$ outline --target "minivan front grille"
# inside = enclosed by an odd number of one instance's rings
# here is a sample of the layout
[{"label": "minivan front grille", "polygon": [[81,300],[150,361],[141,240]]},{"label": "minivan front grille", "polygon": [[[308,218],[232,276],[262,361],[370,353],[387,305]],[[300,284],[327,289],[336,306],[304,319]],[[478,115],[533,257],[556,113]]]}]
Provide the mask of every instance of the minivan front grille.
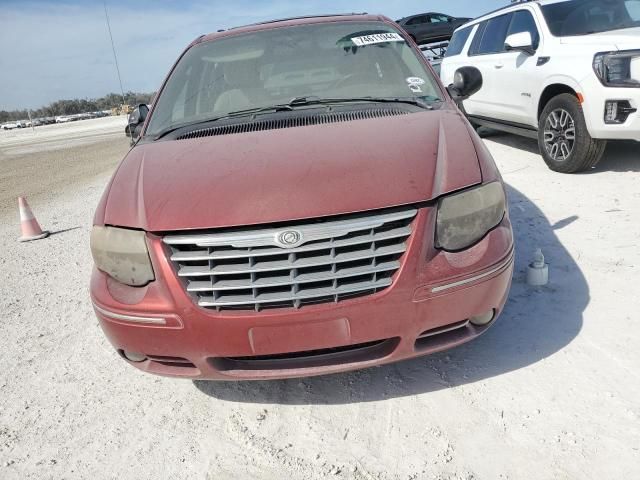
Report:
[{"label": "minivan front grille", "polygon": [[287,224],[283,226],[232,230],[221,232],[164,236],[163,242],[169,246],[171,259],[186,289],[201,307],[223,310],[258,310],[276,308],[298,308],[312,304],[339,302],[345,299],[376,293],[390,286],[395,272],[400,268],[400,264],[417,210],[412,207],[372,213],[359,214]]}]

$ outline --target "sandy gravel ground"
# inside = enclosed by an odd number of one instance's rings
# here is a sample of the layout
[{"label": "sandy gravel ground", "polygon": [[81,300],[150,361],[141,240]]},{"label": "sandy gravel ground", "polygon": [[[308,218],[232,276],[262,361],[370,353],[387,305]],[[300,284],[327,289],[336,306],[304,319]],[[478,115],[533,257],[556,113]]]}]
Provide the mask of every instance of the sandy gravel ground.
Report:
[{"label": "sandy gravel ground", "polygon": [[[0,322],[0,479],[241,479],[483,479],[640,479],[640,297],[637,293],[640,282],[640,147],[636,144],[612,144],[599,168],[588,174],[565,176],[549,172],[536,152],[535,143],[503,134],[485,139],[510,186],[511,210],[517,237],[517,271],[510,299],[500,322],[478,340],[452,351],[381,368],[311,379],[253,383],[197,383],[147,376],[121,362],[102,334],[91,310],[87,289],[91,263],[87,240],[94,208],[114,166],[128,148],[123,134],[105,142],[100,128],[60,154],[57,137],[48,142],[0,144]],[[19,245],[17,213],[10,208],[18,191],[27,194],[41,224],[57,234],[38,242]],[[525,267],[537,245],[543,249],[550,263],[551,284],[535,290],[522,283]]]}]

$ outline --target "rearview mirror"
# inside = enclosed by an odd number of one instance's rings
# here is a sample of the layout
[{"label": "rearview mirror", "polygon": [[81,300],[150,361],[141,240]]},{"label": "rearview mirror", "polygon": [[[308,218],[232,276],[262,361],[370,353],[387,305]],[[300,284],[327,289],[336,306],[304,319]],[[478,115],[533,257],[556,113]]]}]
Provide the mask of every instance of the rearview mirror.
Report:
[{"label": "rearview mirror", "polygon": [[510,35],[506,38],[504,47],[506,51],[521,51],[529,55],[533,55],[535,52],[533,45],[533,40],[530,32],[526,31]]},{"label": "rearview mirror", "polygon": [[448,92],[456,103],[460,103],[476,93],[483,87],[483,79],[480,70],[474,67],[463,67],[456,70],[453,83],[447,87]]}]

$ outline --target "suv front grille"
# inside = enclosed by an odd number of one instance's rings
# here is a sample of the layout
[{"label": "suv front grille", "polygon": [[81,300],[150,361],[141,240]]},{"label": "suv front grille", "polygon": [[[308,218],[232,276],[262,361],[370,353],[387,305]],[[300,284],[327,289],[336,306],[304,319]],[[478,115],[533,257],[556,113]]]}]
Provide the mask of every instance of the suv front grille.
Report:
[{"label": "suv front grille", "polygon": [[297,308],[311,304],[337,302],[346,299],[375,293],[391,286],[393,274],[400,268],[400,260],[406,249],[406,241],[411,233],[411,224],[417,213],[414,207],[295,223],[274,227],[229,230],[219,233],[168,235],[163,240],[171,249],[171,259],[188,292],[194,296],[199,306],[221,310],[256,310],[275,308]]}]

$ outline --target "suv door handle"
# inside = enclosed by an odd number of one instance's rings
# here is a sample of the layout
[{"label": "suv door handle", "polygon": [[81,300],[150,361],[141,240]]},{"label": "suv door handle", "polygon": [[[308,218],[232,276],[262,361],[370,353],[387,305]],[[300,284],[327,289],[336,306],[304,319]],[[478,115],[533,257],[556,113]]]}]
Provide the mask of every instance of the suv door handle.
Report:
[{"label": "suv door handle", "polygon": [[493,66],[497,69],[500,69],[504,67],[504,64],[502,63],[497,63]]}]

